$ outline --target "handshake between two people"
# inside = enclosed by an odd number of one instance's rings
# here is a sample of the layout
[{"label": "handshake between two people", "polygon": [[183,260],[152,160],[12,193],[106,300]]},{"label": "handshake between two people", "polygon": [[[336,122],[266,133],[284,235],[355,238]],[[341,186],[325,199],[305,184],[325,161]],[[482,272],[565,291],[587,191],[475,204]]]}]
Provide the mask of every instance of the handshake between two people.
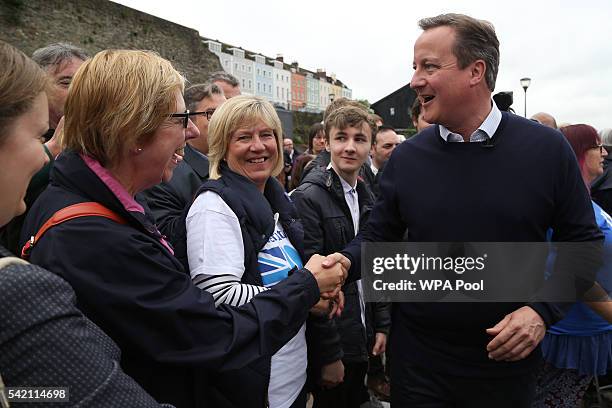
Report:
[{"label": "handshake between two people", "polygon": [[330,319],[336,316],[340,316],[344,307],[344,296],[341,289],[348,275],[348,271],[351,265],[349,259],[339,253],[334,253],[326,257],[316,254],[310,258],[305,266],[306,269],[311,272],[317,283],[321,294],[321,298],[317,304],[311,309],[311,313],[322,316],[326,315]]}]

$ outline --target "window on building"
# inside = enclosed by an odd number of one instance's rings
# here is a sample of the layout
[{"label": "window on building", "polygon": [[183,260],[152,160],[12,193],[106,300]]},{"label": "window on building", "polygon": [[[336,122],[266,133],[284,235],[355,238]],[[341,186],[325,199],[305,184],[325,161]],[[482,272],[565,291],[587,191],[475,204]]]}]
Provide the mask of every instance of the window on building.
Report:
[{"label": "window on building", "polygon": [[260,92],[260,83],[257,83],[257,91]]},{"label": "window on building", "polygon": [[238,69],[238,64],[236,63],[234,63],[234,68],[236,72]]},{"label": "window on building", "polygon": [[252,87],[252,81],[250,80],[248,81],[249,87],[250,90]]},{"label": "window on building", "polygon": [[242,79],[242,87],[246,86],[245,85],[245,81],[246,80]]},{"label": "window on building", "polygon": [[390,115],[393,116],[395,115],[395,109],[396,108],[392,107],[390,109]]}]

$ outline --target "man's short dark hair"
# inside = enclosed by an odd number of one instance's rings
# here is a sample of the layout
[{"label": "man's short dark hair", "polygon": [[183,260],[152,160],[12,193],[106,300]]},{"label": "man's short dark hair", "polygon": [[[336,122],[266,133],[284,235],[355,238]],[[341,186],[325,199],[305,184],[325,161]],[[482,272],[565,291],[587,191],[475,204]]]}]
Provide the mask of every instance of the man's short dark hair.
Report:
[{"label": "man's short dark hair", "polygon": [[418,23],[421,29],[426,30],[442,26],[448,26],[454,28],[456,32],[456,40],[453,46],[453,53],[457,59],[460,70],[477,60],[483,60],[486,65],[485,77],[488,88],[493,92],[499,67],[499,43],[493,25],[486,21],[476,19],[466,15],[460,14],[450,13],[422,19]]},{"label": "man's short dark hair", "polygon": [[41,68],[46,69],[51,66],[57,66],[64,62],[73,58],[79,59],[83,61],[87,60],[89,56],[85,50],[68,43],[54,43],[45,47],[35,50],[31,57]]},{"label": "man's short dark hair", "polygon": [[377,132],[373,135],[372,140],[372,145],[374,146],[376,143],[376,139],[377,135],[383,132],[390,131],[396,133],[396,131],[393,127],[385,125],[381,125],[380,127],[379,125]]},{"label": "man's short dark hair", "polygon": [[188,109],[191,111],[197,111],[197,106],[203,99],[211,97],[213,95],[223,95],[222,89],[217,85],[213,83],[206,83],[202,84],[196,84],[191,86],[185,90],[184,97],[187,110]]},{"label": "man's short dark hair", "polygon": [[224,71],[216,71],[211,74],[209,78],[209,82],[222,81],[227,83],[233,87],[236,87],[240,85],[240,83],[238,79],[234,76]]}]

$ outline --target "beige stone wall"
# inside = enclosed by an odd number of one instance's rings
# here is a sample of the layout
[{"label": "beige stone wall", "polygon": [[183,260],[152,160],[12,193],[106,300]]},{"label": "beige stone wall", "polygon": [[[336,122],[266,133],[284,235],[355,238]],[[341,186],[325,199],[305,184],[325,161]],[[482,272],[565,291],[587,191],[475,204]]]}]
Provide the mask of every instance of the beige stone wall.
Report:
[{"label": "beige stone wall", "polygon": [[10,43],[30,55],[36,49],[54,42],[69,42],[85,49],[92,55],[101,50],[110,48],[141,49],[153,50],[173,62],[174,66],[187,77],[191,84],[205,81],[211,71],[222,70],[218,57],[209,51],[206,45],[202,43],[197,31],[106,0],[0,0],[0,39]]}]

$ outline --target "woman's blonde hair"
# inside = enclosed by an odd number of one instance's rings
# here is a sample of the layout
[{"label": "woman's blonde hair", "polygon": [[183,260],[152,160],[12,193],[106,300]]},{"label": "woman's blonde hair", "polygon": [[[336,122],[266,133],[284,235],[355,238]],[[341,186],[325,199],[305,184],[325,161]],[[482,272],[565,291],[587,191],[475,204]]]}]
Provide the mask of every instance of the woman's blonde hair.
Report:
[{"label": "woman's blonde hair", "polygon": [[254,96],[242,95],[229,99],[218,108],[212,117],[208,127],[209,149],[208,156],[210,163],[210,179],[217,179],[221,176],[220,171],[220,164],[226,157],[232,136],[236,130],[253,125],[260,120],[272,129],[275,135],[277,150],[277,160],[272,171],[271,176],[275,177],[281,172],[284,166],[282,143],[282,126],[279,118],[274,108],[269,102],[262,98]]},{"label": "woman's blonde hair", "polygon": [[8,137],[9,130],[14,120],[22,114],[29,110],[37,96],[42,92],[48,90],[49,86],[48,77],[38,65],[18,49],[7,43],[0,41],[0,67],[2,67],[0,74],[0,146],[4,139]]},{"label": "woman's blonde hair", "polygon": [[184,87],[184,79],[173,67],[170,62],[151,51],[121,50],[105,50],[97,54],[82,65],[75,75],[70,87],[65,109],[64,146],[69,149],[95,157],[103,166],[116,164],[125,146],[130,148],[149,143],[154,133],[177,107],[176,94],[182,94]]}]

